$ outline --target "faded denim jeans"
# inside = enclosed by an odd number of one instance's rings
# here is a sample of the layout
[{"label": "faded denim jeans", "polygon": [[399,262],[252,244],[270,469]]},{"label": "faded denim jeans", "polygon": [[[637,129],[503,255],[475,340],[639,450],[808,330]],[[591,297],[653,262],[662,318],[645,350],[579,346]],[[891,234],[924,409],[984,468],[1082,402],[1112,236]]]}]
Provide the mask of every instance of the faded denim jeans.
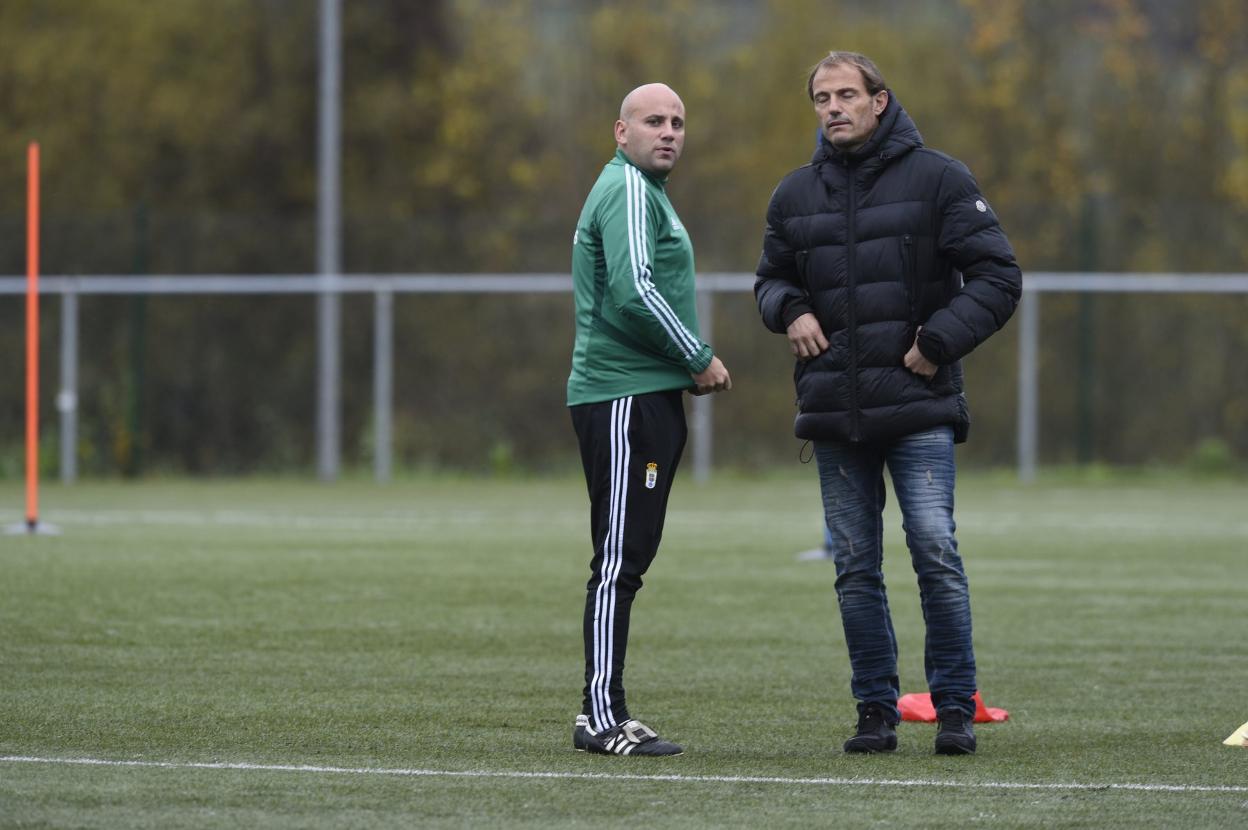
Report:
[{"label": "faded denim jeans", "polygon": [[925,665],[928,687],[937,710],[953,705],[973,717],[976,682],[968,583],[957,548],[953,515],[955,474],[953,429],[944,426],[886,442],[865,445],[816,441],[815,449],[825,513],[836,570],[836,590],[853,674],[851,686],[860,710],[868,703],[880,704],[897,721],[899,688],[897,648],[882,571],[883,548],[884,468],[889,470],[902,515],[906,541],[918,580],[922,610],[926,624]]}]

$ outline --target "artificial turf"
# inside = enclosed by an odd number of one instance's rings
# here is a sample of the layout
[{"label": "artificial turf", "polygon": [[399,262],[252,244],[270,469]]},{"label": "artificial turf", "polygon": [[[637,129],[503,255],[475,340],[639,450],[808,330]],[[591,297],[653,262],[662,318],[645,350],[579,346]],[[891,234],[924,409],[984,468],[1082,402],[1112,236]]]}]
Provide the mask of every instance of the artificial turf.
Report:
[{"label": "artificial turf", "polygon": [[[632,713],[688,749],[674,759],[605,758],[572,752],[569,737],[582,685],[581,616],[589,554],[586,492],[575,477],[501,480],[425,476],[384,486],[350,481],[331,486],[287,480],[94,482],[45,488],[42,514],[60,536],[0,536],[0,818],[2,827],[139,827],[634,826],[1213,827],[1248,823],[1248,751],[1220,744],[1248,715],[1248,483],[1163,476],[1046,479],[1025,488],[1003,474],[962,475],[958,492],[959,541],[971,582],[980,686],[987,704],[1010,710],[1008,723],[979,726],[979,753],[964,759],[932,755],[933,726],[902,723],[897,754],[861,758],[839,752],[855,717],[829,562],[798,562],[794,553],[819,543],[819,507],[813,469],[792,475],[722,475],[707,485],[678,481],[660,553],[634,606],[627,678]],[[887,519],[886,571],[900,647],[902,691],[923,691],[921,615],[894,505]],[[21,519],[21,487],[0,482],[0,524]],[[131,766],[65,763],[70,759],[143,763]]]}]

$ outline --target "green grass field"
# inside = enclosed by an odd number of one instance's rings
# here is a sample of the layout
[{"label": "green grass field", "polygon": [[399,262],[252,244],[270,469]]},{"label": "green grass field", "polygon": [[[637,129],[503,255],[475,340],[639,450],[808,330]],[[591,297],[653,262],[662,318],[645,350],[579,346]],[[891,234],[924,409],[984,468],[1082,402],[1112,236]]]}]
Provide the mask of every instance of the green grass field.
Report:
[{"label": "green grass field", "polygon": [[[818,503],[813,467],[791,476],[725,477],[704,487],[678,481],[662,551],[634,608],[628,685],[633,713],[688,749],[673,759],[611,758],[573,753],[569,736],[582,685],[580,619],[589,563],[584,485],[572,478],[504,481],[434,478],[380,487],[354,481],[332,486],[287,481],[98,483],[44,489],[42,517],[64,530],[59,537],[0,537],[0,827],[185,827],[622,826],[741,827],[1242,827],[1248,824],[1248,752],[1221,743],[1248,715],[1248,484],[1164,478],[1016,485],[1009,476],[964,476],[959,485],[959,537],[971,580],[981,687],[988,704],[1010,710],[1009,723],[978,726],[980,753],[970,758],[935,757],[931,725],[903,724],[896,755],[850,758],[839,751],[855,720],[829,562],[797,562],[794,553],[819,541]],[[887,570],[901,647],[903,691],[924,691],[919,600],[891,505]],[[0,483],[0,524],[21,519],[21,486]]]}]

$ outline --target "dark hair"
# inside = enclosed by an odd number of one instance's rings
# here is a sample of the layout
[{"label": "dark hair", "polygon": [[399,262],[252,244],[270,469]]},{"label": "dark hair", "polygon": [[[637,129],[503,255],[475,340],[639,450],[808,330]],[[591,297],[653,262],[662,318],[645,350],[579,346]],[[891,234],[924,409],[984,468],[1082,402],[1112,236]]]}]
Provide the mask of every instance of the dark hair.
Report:
[{"label": "dark hair", "polygon": [[813,83],[815,75],[823,68],[843,64],[847,64],[857,67],[863,76],[867,92],[873,96],[878,93],[885,90],[887,86],[877,66],[867,57],[858,53],[842,51],[832,51],[812,68],[809,74],[807,85],[808,96],[813,100]]}]

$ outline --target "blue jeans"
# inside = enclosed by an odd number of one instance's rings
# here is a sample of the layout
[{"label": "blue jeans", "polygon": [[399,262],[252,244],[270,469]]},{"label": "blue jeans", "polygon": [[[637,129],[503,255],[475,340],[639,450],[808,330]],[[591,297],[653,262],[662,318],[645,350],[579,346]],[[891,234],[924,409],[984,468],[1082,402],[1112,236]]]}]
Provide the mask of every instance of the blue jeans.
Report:
[{"label": "blue jeans", "polygon": [[968,585],[955,538],[953,512],[955,475],[953,429],[945,426],[880,443],[864,445],[817,441],[815,449],[825,513],[836,570],[836,590],[853,674],[851,686],[860,710],[868,704],[879,704],[896,722],[899,688],[896,639],[890,615],[882,571],[885,492],[883,469],[887,465],[902,514],[906,541],[917,577],[926,629],[925,654],[926,678],[935,708],[956,707],[973,717],[976,685]]}]

